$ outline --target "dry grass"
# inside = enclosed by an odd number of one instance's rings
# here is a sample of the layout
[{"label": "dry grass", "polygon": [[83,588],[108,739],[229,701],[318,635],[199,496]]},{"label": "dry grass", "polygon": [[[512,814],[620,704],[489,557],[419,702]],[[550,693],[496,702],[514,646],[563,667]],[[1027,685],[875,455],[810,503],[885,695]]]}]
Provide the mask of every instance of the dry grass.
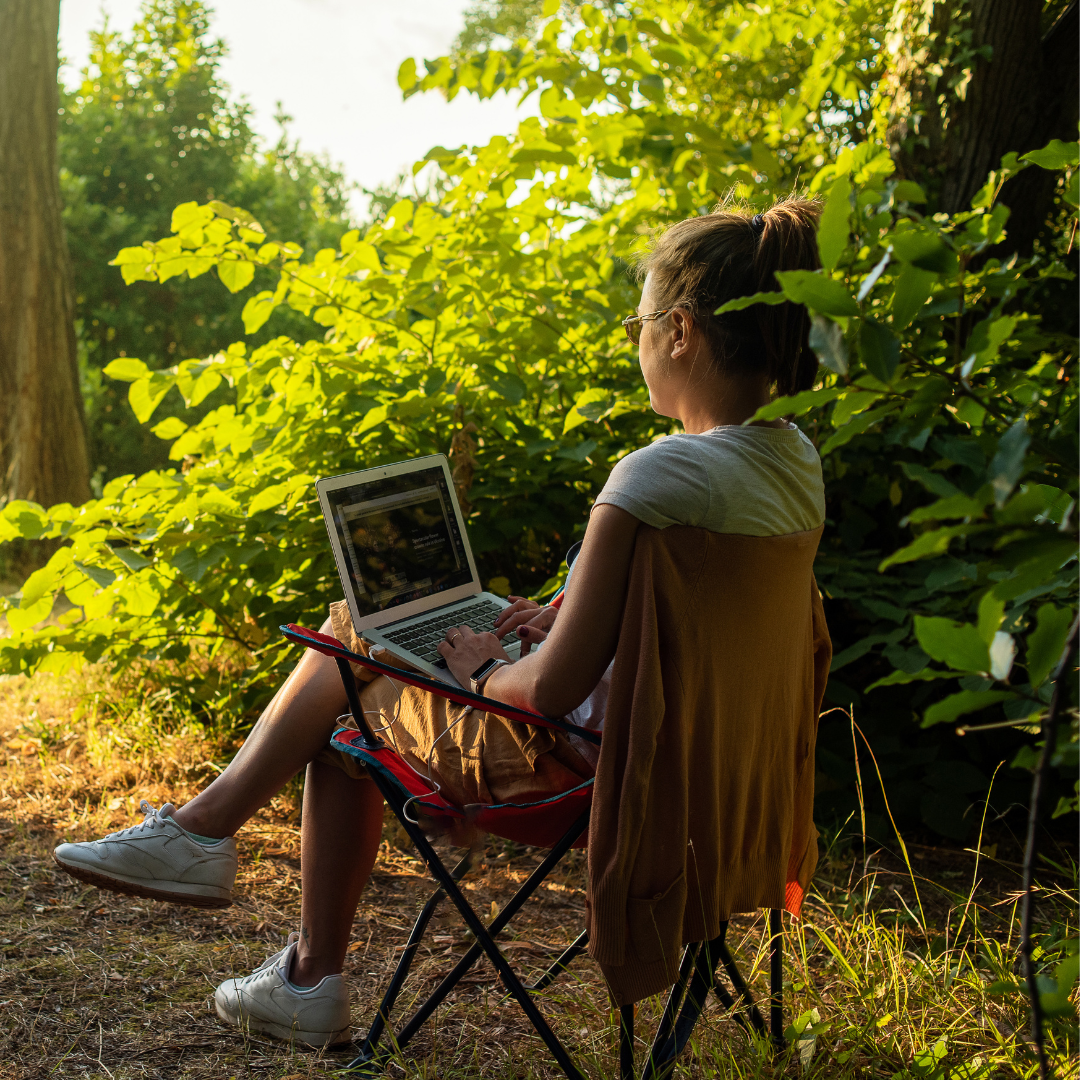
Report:
[{"label": "dry grass", "polygon": [[[351,1058],[348,1048],[320,1053],[242,1034],[219,1023],[206,1005],[219,980],[254,968],[297,925],[299,908],[298,791],[287,791],[243,830],[237,903],[216,914],[115,896],[82,885],[55,870],[48,853],[59,840],[89,838],[136,821],[139,798],[183,802],[214,775],[232,750],[232,742],[169,714],[169,702],[129,695],[119,717],[106,715],[105,697],[94,683],[44,678],[0,680],[0,742],[6,759],[0,779],[0,948],[1,1078],[162,1078],[192,1080],[326,1076]],[[687,1077],[977,1078],[1032,1076],[1035,1066],[1023,1038],[1023,999],[991,996],[985,987],[1017,970],[1016,873],[1004,838],[995,858],[913,845],[914,874],[886,850],[873,854],[864,874],[861,853],[832,851],[824,860],[803,920],[788,930],[785,1002],[788,1020],[818,1012],[814,1028],[778,1061],[751,1044],[714,1001],[677,1073]],[[437,1015],[437,1025],[414,1042],[390,1076],[540,1080],[560,1075],[515,1005],[501,1005],[493,971],[484,960]],[[346,972],[354,998],[354,1019],[361,1030],[430,885],[389,821],[376,871],[358,911]],[[614,1027],[600,976],[589,960],[582,960],[543,999],[542,1007],[588,1076],[617,1075]],[[584,863],[573,856],[518,918],[506,955],[527,973],[576,935],[582,923]],[[505,902],[539,857],[495,840],[465,887],[480,909]],[[429,990],[466,945],[457,914],[443,905],[400,1007]],[[1074,882],[1046,879],[1039,907],[1044,931],[1076,933]],[[731,938],[760,995],[765,990],[760,920],[736,919]],[[1075,1024],[1057,1021],[1050,1031],[1057,1076],[1077,1077]],[[649,1031],[658,1003],[642,1003],[638,1029]]]}]

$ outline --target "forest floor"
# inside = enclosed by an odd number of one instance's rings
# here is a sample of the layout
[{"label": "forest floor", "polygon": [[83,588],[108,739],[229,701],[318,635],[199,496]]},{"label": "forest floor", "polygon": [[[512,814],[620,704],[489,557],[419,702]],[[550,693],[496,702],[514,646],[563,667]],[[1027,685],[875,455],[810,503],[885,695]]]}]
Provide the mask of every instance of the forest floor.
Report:
[{"label": "forest floor", "polygon": [[[133,697],[124,724],[106,722],[98,713],[94,686],[74,678],[0,679],[0,1018],[0,1079],[41,1080],[51,1077],[182,1080],[293,1080],[334,1075],[355,1053],[355,1045],[316,1051],[242,1033],[219,1022],[208,1005],[215,984],[235,974],[245,974],[282,946],[299,917],[299,788],[287,790],[243,829],[236,903],[216,913],[127,898],[90,888],[58,871],[49,854],[57,842],[92,838],[139,821],[138,800],[183,802],[214,776],[236,743],[189,722],[162,719],[152,702]],[[986,988],[1016,972],[1018,853],[1006,838],[981,851],[908,844],[911,868],[888,845],[871,845],[865,867],[861,847],[826,851],[801,921],[786,922],[785,1017],[802,1033],[778,1059],[746,1036],[714,999],[675,1075],[688,1077],[927,1078],[934,1080],[1033,1076],[1035,1064],[1023,1032],[1027,1014],[1021,994],[994,995]],[[472,970],[435,1020],[388,1068],[390,1077],[547,1080],[561,1075],[516,1005],[502,1003],[494,971],[485,959]],[[388,819],[375,873],[358,909],[345,972],[353,998],[354,1037],[362,1035],[416,913],[432,887],[421,865],[405,849],[404,834]],[[584,957],[541,998],[541,1007],[589,1077],[614,1077],[618,1071],[614,1018],[596,965]],[[504,934],[504,951],[520,973],[530,974],[580,932],[584,913],[584,859],[573,852]],[[502,905],[541,857],[536,851],[492,840],[463,886],[479,911]],[[422,998],[468,945],[454,908],[443,904],[398,1009]],[[1039,882],[1039,930],[1076,931],[1075,877],[1047,870]],[[762,918],[735,918],[729,938],[759,998],[767,986]],[[1076,1025],[1056,1021],[1049,1034],[1058,1077],[1078,1077]],[[637,1031],[649,1033],[662,1002],[652,999],[639,1007]]]}]

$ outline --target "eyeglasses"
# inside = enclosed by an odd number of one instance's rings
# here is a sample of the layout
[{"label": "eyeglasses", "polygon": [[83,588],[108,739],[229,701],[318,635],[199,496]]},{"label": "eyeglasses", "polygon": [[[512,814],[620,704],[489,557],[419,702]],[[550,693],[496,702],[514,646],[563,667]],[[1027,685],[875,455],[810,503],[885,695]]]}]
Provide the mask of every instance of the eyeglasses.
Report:
[{"label": "eyeglasses", "polygon": [[622,322],[628,338],[634,345],[639,345],[643,323],[654,320],[668,313],[672,309],[664,309],[643,315],[634,315],[626,317]]}]

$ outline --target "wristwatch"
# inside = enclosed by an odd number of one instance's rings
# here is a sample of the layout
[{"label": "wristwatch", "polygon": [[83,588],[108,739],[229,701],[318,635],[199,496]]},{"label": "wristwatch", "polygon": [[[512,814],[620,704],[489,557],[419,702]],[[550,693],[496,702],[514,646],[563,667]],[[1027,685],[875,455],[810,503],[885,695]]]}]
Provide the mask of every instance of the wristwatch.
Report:
[{"label": "wristwatch", "polygon": [[470,687],[473,693],[480,694],[483,686],[494,670],[499,666],[508,665],[510,661],[499,658],[491,658],[484,661],[470,676]]}]

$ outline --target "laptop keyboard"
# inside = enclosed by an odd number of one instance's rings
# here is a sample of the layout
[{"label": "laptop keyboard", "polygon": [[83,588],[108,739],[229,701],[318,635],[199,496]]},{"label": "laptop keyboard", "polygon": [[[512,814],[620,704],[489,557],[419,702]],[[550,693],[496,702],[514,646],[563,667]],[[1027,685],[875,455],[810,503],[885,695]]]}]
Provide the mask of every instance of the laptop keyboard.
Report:
[{"label": "laptop keyboard", "polygon": [[439,611],[427,620],[410,624],[399,629],[393,628],[382,631],[382,636],[389,642],[439,667],[446,667],[445,662],[436,650],[439,642],[443,641],[449,628],[455,626],[467,625],[475,632],[493,632],[495,618],[505,608],[485,599],[447,613]]}]

